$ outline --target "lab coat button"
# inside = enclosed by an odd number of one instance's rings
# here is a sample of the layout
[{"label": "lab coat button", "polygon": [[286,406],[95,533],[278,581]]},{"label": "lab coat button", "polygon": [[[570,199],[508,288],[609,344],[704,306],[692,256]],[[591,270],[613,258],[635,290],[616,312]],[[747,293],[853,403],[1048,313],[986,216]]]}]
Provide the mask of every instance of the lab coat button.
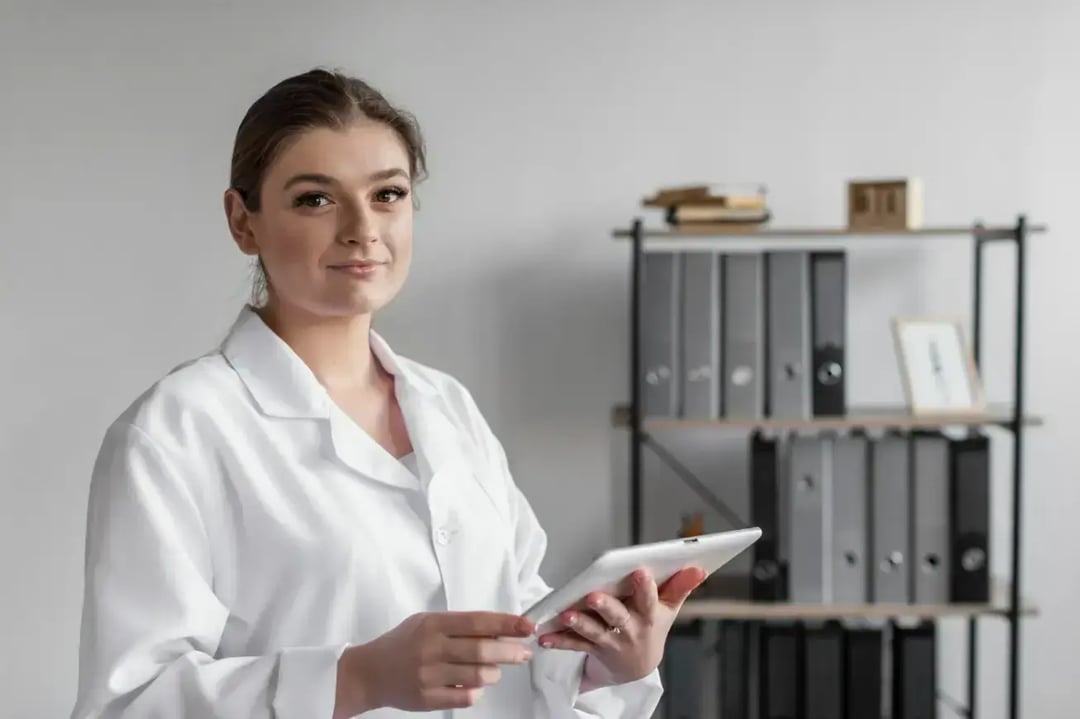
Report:
[{"label": "lab coat button", "polygon": [[439,528],[436,533],[436,540],[439,545],[446,546],[450,541],[450,533],[444,528]]}]

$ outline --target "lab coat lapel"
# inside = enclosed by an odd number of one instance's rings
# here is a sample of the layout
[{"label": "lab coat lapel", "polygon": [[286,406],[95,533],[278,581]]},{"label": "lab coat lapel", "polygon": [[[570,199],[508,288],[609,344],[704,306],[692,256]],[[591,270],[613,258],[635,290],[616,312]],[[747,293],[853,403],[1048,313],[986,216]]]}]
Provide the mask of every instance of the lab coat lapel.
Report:
[{"label": "lab coat lapel", "polygon": [[[484,599],[474,596],[474,583],[469,581],[468,563],[484,556],[469,540],[474,528],[469,522],[479,520],[483,513],[472,514],[480,509],[475,502],[480,485],[472,486],[474,466],[469,460],[467,439],[437,400],[423,394],[417,395],[415,388],[406,385],[403,394],[410,397],[401,403],[417,457],[428,507],[432,545],[442,576],[442,591],[447,611],[476,609]],[[490,549],[493,543],[486,543],[485,548]]]},{"label": "lab coat lapel", "polygon": [[245,306],[221,348],[223,355],[244,383],[257,406],[265,415],[283,420],[310,419],[324,422],[330,435],[329,447],[339,461],[363,476],[395,486],[416,488],[416,480],[406,468],[357,425],[333,400],[306,363],[275,333],[270,329],[250,306]]},{"label": "lab coat lapel", "polygon": [[[486,482],[483,454],[469,430],[468,420],[455,412],[454,400],[431,381],[430,376],[414,363],[397,358],[377,335],[372,335],[372,348],[384,366],[395,375],[399,401],[417,458],[428,506],[432,545],[442,576],[442,588],[447,610],[455,611],[487,608],[514,611],[517,604],[499,592],[498,584],[501,570],[506,569],[512,540],[500,518],[502,504]],[[488,569],[478,575],[474,570],[477,562]]]},{"label": "lab coat lapel", "polygon": [[[417,461],[422,489],[427,493],[433,482],[450,483],[452,478],[464,476],[472,469],[466,439],[461,430],[453,421],[445,406],[445,399],[436,387],[396,354],[382,337],[372,330],[370,338],[373,353],[383,369],[394,376],[395,393]],[[358,471],[393,485],[416,488],[417,479],[400,462],[388,453],[334,405],[330,412],[334,433],[334,446],[342,460]]]},{"label": "lab coat lapel", "polygon": [[398,391],[398,397],[413,448],[416,453],[425,491],[438,478],[444,478],[468,471],[469,465],[462,435],[458,427],[453,423],[440,403],[430,396],[423,394],[406,382]]},{"label": "lab coat lapel", "polygon": [[371,340],[373,352],[384,368],[395,376],[395,389],[412,445],[417,456],[422,481],[426,490],[435,478],[467,471],[470,466],[468,446],[461,428],[452,420],[445,405],[446,400],[435,386],[395,354],[388,344],[376,333],[372,331]]},{"label": "lab coat lapel", "polygon": [[304,361],[293,351],[291,347],[267,326],[253,308],[245,305],[221,347],[221,353],[245,385],[255,404],[264,415],[285,419],[310,418],[328,419],[332,401],[324,388]]},{"label": "lab coat lapel", "polygon": [[338,459],[356,472],[367,477],[390,485],[408,489],[416,489],[418,481],[403,464],[378,443],[341,410],[335,406],[331,409],[330,426],[333,449]]}]

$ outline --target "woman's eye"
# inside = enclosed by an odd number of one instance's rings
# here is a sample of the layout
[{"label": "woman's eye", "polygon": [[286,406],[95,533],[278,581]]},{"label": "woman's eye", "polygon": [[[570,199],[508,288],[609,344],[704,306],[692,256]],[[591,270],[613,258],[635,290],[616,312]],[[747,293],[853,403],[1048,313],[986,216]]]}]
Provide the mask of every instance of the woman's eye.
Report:
[{"label": "woman's eye", "polygon": [[408,194],[408,189],[399,187],[388,187],[377,191],[375,194],[376,201],[383,203],[391,203],[405,198]]},{"label": "woman's eye", "polygon": [[294,205],[298,207],[305,207],[318,208],[326,206],[329,202],[327,196],[321,193],[306,193],[295,199]]}]

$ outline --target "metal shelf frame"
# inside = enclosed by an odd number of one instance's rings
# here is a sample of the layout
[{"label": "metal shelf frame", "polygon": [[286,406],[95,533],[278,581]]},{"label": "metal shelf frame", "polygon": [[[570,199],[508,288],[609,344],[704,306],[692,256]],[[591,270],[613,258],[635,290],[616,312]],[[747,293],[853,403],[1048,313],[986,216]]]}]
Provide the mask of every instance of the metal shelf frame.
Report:
[{"label": "metal shelf frame", "polygon": [[[630,525],[632,542],[642,542],[642,501],[643,453],[650,440],[645,423],[676,427],[680,421],[648,420],[642,414],[642,374],[641,370],[642,310],[641,294],[646,238],[657,244],[682,238],[711,239],[720,243],[735,238],[745,240],[805,239],[845,239],[912,236],[923,237],[937,236],[966,237],[973,242],[972,341],[976,367],[980,367],[983,333],[983,307],[985,294],[984,253],[990,243],[1008,243],[1014,247],[1015,317],[1012,330],[1014,365],[1012,395],[1005,403],[1006,410],[967,425],[998,426],[1013,436],[1011,471],[1011,561],[1007,602],[993,612],[969,612],[966,645],[968,676],[965,715],[972,719],[978,716],[978,616],[1002,616],[1009,623],[1008,662],[1008,719],[1020,718],[1021,618],[1032,611],[1022,605],[1023,487],[1025,436],[1028,427],[1040,423],[1026,416],[1025,373],[1027,254],[1030,235],[1047,231],[1045,226],[1031,226],[1022,214],[1011,227],[987,227],[978,222],[968,227],[931,228],[911,231],[853,232],[845,228],[735,229],[718,226],[689,229],[647,230],[639,217],[630,228],[613,231],[613,238],[631,240],[630,320],[630,398],[627,421],[630,436]],[[660,452],[661,460],[671,464],[672,458]],[[697,491],[687,477],[678,475]]]}]

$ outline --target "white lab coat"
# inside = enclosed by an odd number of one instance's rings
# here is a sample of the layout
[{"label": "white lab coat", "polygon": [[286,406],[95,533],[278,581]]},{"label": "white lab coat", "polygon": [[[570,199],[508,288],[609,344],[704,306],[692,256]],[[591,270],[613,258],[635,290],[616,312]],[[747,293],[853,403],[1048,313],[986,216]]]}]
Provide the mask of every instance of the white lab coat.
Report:
[{"label": "white lab coat", "polygon": [[[347,645],[369,642],[417,611],[489,610],[519,613],[549,589],[538,573],[547,537],[509,474],[503,451],[466,390],[451,377],[398,356],[373,332],[370,339],[377,359],[395,378],[396,391],[414,449],[419,478],[377,444],[334,404],[309,368],[246,306],[220,349],[177,368],[144,394],[107,431],[92,476],[88,513],[79,684],[74,719],[272,719],[330,719],[334,703],[337,660]],[[536,648],[530,664],[505,668],[500,683],[488,688],[476,707],[432,715],[472,719],[512,719],[528,717],[646,719],[662,694],[657,672],[637,682],[578,694],[584,654]],[[407,715],[385,708],[364,715],[376,719]]]}]

